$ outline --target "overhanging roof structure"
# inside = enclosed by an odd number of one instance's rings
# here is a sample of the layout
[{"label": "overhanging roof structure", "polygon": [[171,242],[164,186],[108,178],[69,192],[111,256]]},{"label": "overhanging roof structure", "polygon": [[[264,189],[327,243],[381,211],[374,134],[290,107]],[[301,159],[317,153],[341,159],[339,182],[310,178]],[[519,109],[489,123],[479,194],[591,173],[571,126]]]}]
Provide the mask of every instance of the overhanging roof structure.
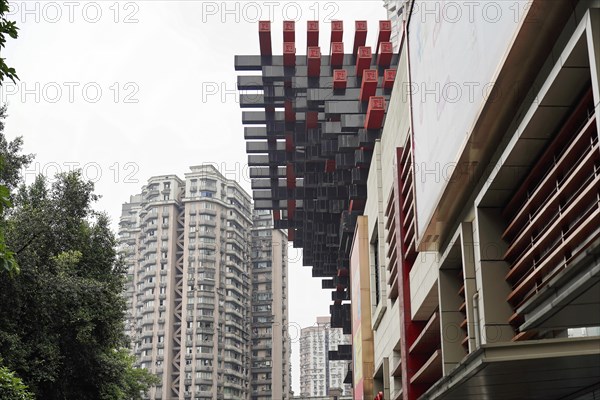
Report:
[{"label": "overhanging roof structure", "polygon": [[362,214],[367,194],[367,177],[375,141],[379,138],[395,76],[398,60],[390,41],[391,21],[380,21],[377,42],[370,46],[366,45],[367,21],[356,21],[353,42],[343,42],[344,26],[343,21],[332,21],[330,40],[327,46],[319,47],[319,22],[307,21],[307,39],[305,55],[298,55],[294,21],[285,21],[283,25],[283,55],[272,54],[271,27],[269,20],[258,23],[260,55],[235,56],[236,71],[259,71],[260,75],[238,76],[238,90],[251,92],[240,95],[240,107],[255,111],[243,111],[243,119],[255,208],[273,210],[275,228],[288,229],[288,236],[296,248],[303,248],[303,264],[312,267],[312,276],[324,278],[323,288],[332,289],[332,327],[343,327],[346,333],[351,332],[348,283],[349,254],[356,216]]}]

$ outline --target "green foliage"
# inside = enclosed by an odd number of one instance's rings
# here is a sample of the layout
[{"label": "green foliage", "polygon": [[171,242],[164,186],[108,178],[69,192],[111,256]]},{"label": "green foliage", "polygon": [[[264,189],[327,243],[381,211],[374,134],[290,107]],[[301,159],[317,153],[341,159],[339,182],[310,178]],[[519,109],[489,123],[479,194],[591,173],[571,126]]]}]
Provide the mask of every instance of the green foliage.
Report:
[{"label": "green foliage", "polygon": [[[18,38],[18,27],[16,26],[16,22],[7,20],[4,15],[9,12],[9,3],[5,0],[0,0],[0,53],[5,46],[6,40],[6,35],[14,39]],[[9,78],[15,83],[16,79],[19,79],[14,68],[8,67],[4,58],[0,57],[0,87],[5,78]]]},{"label": "green foliage", "polygon": [[5,400],[33,400],[34,396],[27,390],[27,386],[23,384],[22,380],[16,376],[12,371],[5,367],[0,366],[0,399]]},{"label": "green foliage", "polygon": [[6,246],[3,227],[4,223],[3,218],[6,210],[12,206],[11,199],[11,189],[14,189],[21,181],[21,177],[20,173],[21,169],[29,165],[34,156],[30,155],[22,155],[21,150],[23,143],[22,138],[18,137],[11,142],[7,141],[3,133],[4,129],[4,120],[6,116],[6,105],[0,108],[0,274],[5,273],[12,277],[19,272],[19,267],[15,259],[15,254]]},{"label": "green foliage", "polygon": [[[94,192],[94,183],[83,180],[80,170],[58,175],[51,185],[43,176],[38,176],[30,186],[21,185],[12,196],[12,207],[0,217],[0,231],[6,240],[5,247],[16,250],[12,255],[21,272],[17,274],[0,273],[0,357],[5,361],[5,365],[21,377],[38,399],[51,400],[128,400],[141,398],[139,394],[155,383],[154,376],[146,371],[133,368],[133,358],[127,355],[123,324],[125,303],[122,293],[126,272],[116,253],[116,238],[111,230],[108,216],[93,210],[93,204],[99,197]],[[21,156],[0,136],[0,156],[16,164],[28,161]],[[15,166],[6,164],[0,175],[0,182],[7,188],[18,183],[18,175],[11,174]],[[7,200],[9,192],[0,190]]]},{"label": "green foliage", "polygon": [[156,376],[151,374],[146,370],[132,367],[136,358],[125,349],[121,349],[115,351],[107,357],[107,362],[115,367],[108,372],[113,374],[109,379],[112,383],[102,395],[102,400],[143,400],[142,394],[150,387],[160,383],[160,379]]}]

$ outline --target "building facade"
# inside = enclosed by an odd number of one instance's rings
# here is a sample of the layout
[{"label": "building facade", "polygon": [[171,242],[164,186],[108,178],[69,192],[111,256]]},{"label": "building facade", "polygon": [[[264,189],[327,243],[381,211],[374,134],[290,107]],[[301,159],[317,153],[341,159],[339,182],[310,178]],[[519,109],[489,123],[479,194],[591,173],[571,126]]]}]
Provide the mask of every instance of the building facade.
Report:
[{"label": "building facade", "polygon": [[[251,399],[252,341],[252,263],[251,252],[253,219],[251,201],[248,195],[236,182],[226,179],[211,164],[191,168],[183,180],[171,175],[152,177],[142,189],[142,193],[131,197],[130,202],[123,205],[119,234],[121,251],[124,255],[128,273],[126,289],[127,309],[126,332],[131,338],[131,345],[141,367],[157,374],[162,382],[148,393],[148,399]],[[284,267],[285,257],[279,256],[277,266]],[[274,338],[285,342],[285,336]]]},{"label": "building facade", "polygon": [[[598,188],[596,184],[598,159],[598,28],[600,3],[591,1],[515,3],[515,13],[507,3],[498,3],[499,19],[492,22],[483,11],[467,19],[467,5],[409,1],[408,16],[402,35],[396,79],[380,140],[376,142],[369,172],[363,224],[357,224],[351,264],[371,272],[357,284],[369,287],[374,348],[373,393],[383,392],[385,399],[518,399],[522,398],[575,399],[596,395],[600,365],[600,340],[597,327],[600,323],[600,279],[596,256],[598,248]],[[452,92],[448,90],[471,85],[483,90]],[[458,51],[455,43],[469,43],[468,50]],[[487,64],[474,66],[471,61],[485,57]],[[458,11],[466,18],[456,19],[455,6],[464,7]],[[483,89],[493,81],[493,94]],[[579,279],[588,275],[587,285]]]},{"label": "building facade", "polygon": [[279,399],[286,400],[290,398],[291,380],[291,366],[290,362],[291,350],[287,327],[289,326],[288,309],[287,235],[282,231],[273,229],[272,213],[266,211],[255,211],[252,232],[252,295],[251,376],[251,400]]},{"label": "building facade", "polygon": [[[264,146],[266,169],[255,170],[254,196],[264,208],[273,209],[293,232],[315,277],[323,278],[323,288],[333,289],[332,324],[351,324],[354,399],[421,399],[586,399],[599,395],[600,357],[600,263],[600,202],[598,112],[600,101],[600,2],[592,1],[442,2],[444,1],[405,1],[398,50],[393,63],[394,81],[391,96],[385,99],[383,129],[368,129],[369,108],[352,108],[340,94],[360,96],[369,78],[360,72],[360,52],[344,54],[361,90],[349,93],[350,86],[336,85],[336,68],[330,66],[335,54],[338,23],[331,23],[330,56],[322,56],[320,75],[307,78],[280,76],[285,89],[299,85],[298,92],[278,91],[278,66],[263,67],[265,137],[280,122],[288,133],[280,146]],[[306,57],[284,52],[281,63],[296,61],[298,76],[311,69],[311,42]],[[348,184],[366,185],[340,192],[335,183],[344,182],[347,165],[353,170]],[[259,26],[262,55],[270,49],[267,24]],[[247,140],[261,140],[262,126],[245,128]],[[324,231],[323,247],[305,236]],[[279,118],[268,106],[279,101],[285,111]],[[238,70],[250,66],[250,59],[237,59]],[[355,41],[361,44],[362,24],[356,24]],[[311,111],[317,112],[315,132],[310,130]],[[245,123],[260,124],[260,119],[248,114]],[[278,55],[256,61],[279,63]],[[373,142],[362,142],[368,133],[374,135]],[[380,56],[375,54],[370,61],[375,66]],[[306,100],[301,94],[307,81]],[[385,78],[376,87],[385,87]]]},{"label": "building facade", "polygon": [[[380,135],[399,60],[389,39],[392,33],[390,21],[378,21],[376,42],[367,45],[368,21],[357,21],[353,24],[354,38],[343,42],[346,27],[342,21],[332,21],[330,42],[319,45],[319,22],[307,21],[307,55],[296,54],[296,48],[305,47],[295,41],[295,21],[285,21],[283,25],[284,55],[272,55],[270,21],[261,21],[259,25],[260,56],[236,56],[235,65],[237,71],[262,71],[262,78],[241,75],[238,79],[238,88],[250,90],[264,89],[264,95],[241,95],[240,107],[260,110],[243,112],[249,166],[256,209],[273,210],[275,228],[288,229],[288,237],[296,248],[303,248],[303,265],[312,266],[312,275],[323,279],[321,287],[332,290],[331,326],[354,336],[354,349],[361,349],[361,358],[355,358],[353,370],[365,376],[364,382],[354,382],[354,396],[371,394],[373,389],[373,340],[370,320],[365,319],[360,328],[352,322],[354,315],[367,317],[370,312],[368,287],[360,287],[352,299],[350,287],[350,250],[357,219],[363,212],[367,198],[367,177],[375,143]],[[351,346],[342,346],[328,352],[329,360],[353,361]],[[323,55],[320,50],[328,47],[329,51]]]},{"label": "building facade", "polygon": [[397,52],[399,48],[400,44],[400,40],[402,36],[404,12],[404,7],[407,2],[406,0],[384,0],[384,6],[386,10],[387,14],[387,18],[391,23],[391,32],[390,41],[393,45],[394,51]]},{"label": "building facade", "polygon": [[329,350],[336,351],[340,345],[349,345],[351,341],[349,335],[344,335],[341,328],[332,328],[330,324],[330,317],[317,317],[316,325],[301,329],[300,344],[300,396],[304,398],[310,398],[327,397],[334,393],[340,397],[350,397],[352,393],[352,385],[344,383],[347,372],[347,362],[340,360],[330,360],[329,355]]}]

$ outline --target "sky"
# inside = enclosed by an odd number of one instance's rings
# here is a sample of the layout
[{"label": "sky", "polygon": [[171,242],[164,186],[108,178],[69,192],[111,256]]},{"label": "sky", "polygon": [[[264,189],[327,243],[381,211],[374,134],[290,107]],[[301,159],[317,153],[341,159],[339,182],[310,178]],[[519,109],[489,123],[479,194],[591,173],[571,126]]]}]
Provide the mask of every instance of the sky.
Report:
[{"label": "sky", "polygon": [[[192,164],[214,163],[227,178],[235,179],[249,191],[250,186],[243,134],[234,66],[234,55],[259,53],[258,20],[272,20],[273,54],[282,54],[282,20],[296,20],[297,54],[305,54],[306,20],[320,20],[321,44],[329,43],[329,22],[336,19],[345,20],[344,41],[352,43],[355,19],[368,20],[367,45],[376,43],[377,21],[386,17],[382,1],[305,1],[291,2],[269,1],[29,1],[10,1],[9,19],[16,21],[20,29],[18,40],[9,39],[1,55],[16,70],[21,80],[14,84],[7,82],[0,89],[0,104],[8,104],[5,134],[9,140],[23,135],[25,153],[35,153],[35,161],[22,175],[28,183],[40,172],[51,180],[55,173],[80,168],[86,178],[95,182],[96,192],[102,196],[96,207],[111,215],[115,231],[122,206],[152,176],[166,174],[184,175]],[[289,278],[289,334],[292,341],[292,388],[299,394],[299,328],[314,325],[318,316],[329,315],[330,291],[322,290],[320,280],[311,277],[311,268],[302,266],[300,250],[290,249]],[[321,54],[329,54],[328,45],[322,45]]]}]

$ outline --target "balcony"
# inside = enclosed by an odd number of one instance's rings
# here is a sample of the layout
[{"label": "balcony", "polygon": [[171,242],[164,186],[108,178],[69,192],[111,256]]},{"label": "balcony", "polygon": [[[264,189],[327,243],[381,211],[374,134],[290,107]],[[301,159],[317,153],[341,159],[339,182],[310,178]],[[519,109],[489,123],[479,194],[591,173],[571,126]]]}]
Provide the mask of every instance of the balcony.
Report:
[{"label": "balcony", "polygon": [[[528,175],[504,209],[503,216],[509,221],[502,235],[508,246],[503,259],[511,265],[505,277],[511,288],[507,300],[515,311],[508,321],[520,330],[514,340],[528,339],[531,335],[525,331],[525,327],[533,327],[531,322],[525,323],[525,313],[538,309],[536,319],[541,320],[541,294],[546,298],[553,297],[573,283],[566,276],[584,272],[586,264],[584,260],[600,238],[600,202],[596,194],[600,191],[600,146],[598,142],[596,115],[586,113],[592,96],[588,93],[574,110],[546,149],[534,162]],[[563,312],[563,325],[568,322],[572,326],[600,321],[600,318],[584,317],[590,313],[575,313]],[[556,286],[560,279],[562,287]]]}]

